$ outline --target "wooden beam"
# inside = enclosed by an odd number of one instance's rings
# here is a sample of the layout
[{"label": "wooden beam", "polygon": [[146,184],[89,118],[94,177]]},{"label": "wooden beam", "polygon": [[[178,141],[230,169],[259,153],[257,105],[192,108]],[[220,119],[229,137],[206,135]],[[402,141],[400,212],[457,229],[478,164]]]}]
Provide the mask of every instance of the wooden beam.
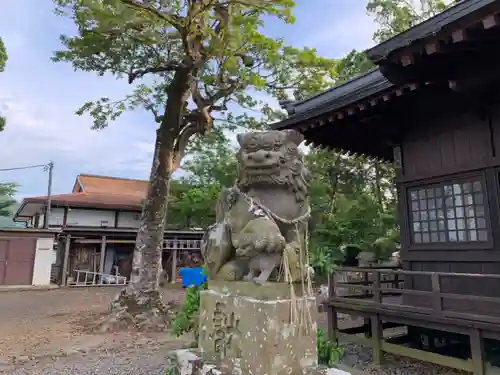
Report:
[{"label": "wooden beam", "polygon": [[425,50],[428,56],[429,55],[439,52],[439,46],[438,42],[430,42],[425,45]]},{"label": "wooden beam", "polygon": [[412,358],[421,361],[426,362],[430,362],[439,365],[447,367],[451,367],[457,369],[472,372],[472,363],[470,360],[466,360],[424,351],[393,344],[382,341],[382,350],[385,352],[397,355]]},{"label": "wooden beam", "polygon": [[101,245],[100,252],[101,250],[100,256],[99,273],[104,273],[104,267],[106,251],[106,236],[103,235],[101,238]]},{"label": "wooden beam", "polygon": [[401,58],[401,63],[403,67],[404,67],[411,65],[413,63],[413,59],[411,55],[403,55]]},{"label": "wooden beam", "polygon": [[455,31],[452,33],[452,39],[453,43],[458,43],[464,41],[466,38],[466,33],[464,29],[460,29]]},{"label": "wooden beam", "polygon": [[[74,241],[75,243],[90,244],[101,244],[101,240],[99,239],[78,239]],[[135,240],[128,240],[122,239],[124,240],[117,239],[113,239],[109,240],[110,239],[106,240],[106,243],[125,244],[133,244],[137,241]]]},{"label": "wooden beam", "polygon": [[66,237],[65,247],[64,254],[62,270],[62,278],[61,282],[62,286],[66,286],[67,284],[67,273],[69,257],[71,239],[71,235],[68,234]]},{"label": "wooden beam", "polygon": [[470,335],[470,344],[472,361],[473,373],[475,375],[485,375],[486,371],[485,367],[484,348],[483,338],[479,329],[473,329]]},{"label": "wooden beam", "polygon": [[372,348],[372,356],[374,364],[379,366],[382,364],[383,358],[382,346],[383,334],[381,324],[380,317],[377,313],[376,315],[370,317]]},{"label": "wooden beam", "polygon": [[484,30],[485,29],[489,29],[498,26],[499,22],[498,17],[498,15],[496,14],[486,17],[482,22]]},{"label": "wooden beam", "polygon": [[434,307],[436,313],[441,314],[441,313],[443,309],[441,293],[440,279],[440,275],[436,273],[435,273],[431,275],[431,284],[433,295],[432,293],[433,309]]}]

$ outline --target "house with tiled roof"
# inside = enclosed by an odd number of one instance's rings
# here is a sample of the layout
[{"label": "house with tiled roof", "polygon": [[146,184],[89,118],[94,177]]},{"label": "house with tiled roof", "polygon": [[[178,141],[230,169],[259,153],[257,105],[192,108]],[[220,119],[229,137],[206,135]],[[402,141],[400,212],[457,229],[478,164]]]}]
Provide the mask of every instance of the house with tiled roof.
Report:
[{"label": "house with tiled roof", "polygon": [[[128,279],[131,271],[133,250],[140,221],[143,200],[147,195],[148,181],[114,177],[82,174],[77,176],[71,192],[66,194],[51,195],[49,200],[47,196],[28,197],[23,200],[13,218],[14,222],[25,222],[28,229],[44,229],[45,213],[49,204],[48,229],[58,231],[57,242],[57,257],[52,269],[53,280],[64,285],[85,285],[103,282],[104,275],[118,275]],[[163,266],[171,280],[176,280],[175,274],[179,265],[186,265],[194,257],[198,262],[202,231],[186,229],[181,231],[166,230],[164,234],[163,255]]]},{"label": "house with tiled roof", "polygon": [[[51,210],[48,226],[53,228],[73,226],[108,227],[129,228],[138,228],[142,206],[142,201],[146,196],[148,181],[82,174],[77,176],[71,193],[54,195],[51,196]],[[25,221],[28,227],[38,228],[44,225],[44,214],[47,203],[47,196],[25,197],[14,216],[14,221]]]}]

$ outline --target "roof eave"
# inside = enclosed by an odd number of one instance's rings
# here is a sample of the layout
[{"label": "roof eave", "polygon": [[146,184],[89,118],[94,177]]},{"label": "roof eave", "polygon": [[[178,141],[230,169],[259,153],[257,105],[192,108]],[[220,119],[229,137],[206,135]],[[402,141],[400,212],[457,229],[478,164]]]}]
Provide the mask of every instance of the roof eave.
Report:
[{"label": "roof eave", "polygon": [[[356,87],[352,91],[349,86],[354,87],[358,81],[365,78],[366,74],[355,77],[349,81],[349,85],[342,87],[347,93],[334,98],[333,94],[328,101],[325,101],[320,105],[310,110],[293,115],[282,121],[271,124],[271,128],[277,130],[293,127],[303,122],[311,120],[317,117],[332,113],[343,108],[382,92],[386,90],[394,85],[385,78],[378,69],[372,72],[372,78],[368,80],[362,85]],[[329,90],[330,93],[335,92]]]},{"label": "roof eave", "polygon": [[377,64],[384,60],[393,52],[397,50],[408,46],[415,41],[434,35],[443,28],[464,17],[484,7],[499,1],[500,0],[465,0],[454,5],[446,10],[400,34],[397,35],[386,41],[366,50],[365,53],[371,61]]}]

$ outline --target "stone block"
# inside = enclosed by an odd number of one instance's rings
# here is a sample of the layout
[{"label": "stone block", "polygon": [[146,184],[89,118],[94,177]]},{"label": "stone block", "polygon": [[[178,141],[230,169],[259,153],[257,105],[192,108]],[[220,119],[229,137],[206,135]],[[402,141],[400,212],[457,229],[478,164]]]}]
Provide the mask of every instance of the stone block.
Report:
[{"label": "stone block", "polygon": [[224,282],[210,281],[208,290],[202,291],[200,298],[199,349],[205,359],[232,372],[255,375],[280,375],[303,374],[306,368],[316,367],[317,362],[316,331],[317,311],[315,297],[301,296],[299,285],[292,294],[288,283],[268,283],[261,286],[245,282]]},{"label": "stone block", "polygon": [[[171,352],[168,358],[168,367],[166,371],[166,375],[252,375],[252,373],[246,373],[238,369],[234,368],[231,370],[226,367],[218,366],[205,361],[204,357],[198,349],[182,349]],[[360,371],[352,372],[336,368],[329,368],[322,366],[305,367],[300,373],[291,373],[291,375],[370,375]]]}]

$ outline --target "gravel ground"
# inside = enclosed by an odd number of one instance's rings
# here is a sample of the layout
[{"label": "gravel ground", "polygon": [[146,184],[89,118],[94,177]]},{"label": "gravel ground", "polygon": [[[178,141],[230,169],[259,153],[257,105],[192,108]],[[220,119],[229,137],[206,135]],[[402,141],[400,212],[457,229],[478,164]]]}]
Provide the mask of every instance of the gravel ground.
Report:
[{"label": "gravel ground", "polygon": [[[16,292],[0,293],[0,318],[0,374],[7,375],[164,375],[166,366],[166,356],[170,350],[184,347],[190,342],[189,338],[178,339],[166,334],[149,336],[125,333],[103,335],[89,334],[82,323],[93,319],[105,312],[110,300],[118,291],[113,288],[68,289],[45,292]],[[385,355],[385,364],[381,369],[372,365],[371,350],[352,344],[341,345],[345,351],[342,364],[377,375],[462,375],[466,373],[450,369],[392,355]],[[164,300],[180,304],[184,294],[183,290],[163,290]],[[347,316],[338,324],[342,326],[362,323],[357,319],[351,319]],[[318,316],[318,327],[327,329],[326,312]],[[37,358],[30,358],[35,353]]]},{"label": "gravel ground", "polygon": [[384,365],[380,367],[373,365],[371,352],[369,349],[353,344],[345,344],[341,345],[344,350],[344,356],[340,362],[347,366],[361,370],[373,375],[462,375],[470,373],[427,363],[404,357],[396,356],[384,353]]},{"label": "gravel ground", "polygon": [[[13,291],[0,293],[0,363],[15,362],[19,357],[34,356],[50,356],[56,353],[63,353],[68,351],[95,348],[112,345],[119,346],[131,340],[130,336],[122,333],[106,335],[95,335],[86,328],[108,310],[110,301],[121,289],[114,287],[103,287],[101,288],[69,288],[47,291]],[[176,304],[181,304],[185,292],[181,289],[164,289],[162,292],[164,301],[172,301]]]},{"label": "gravel ground", "polygon": [[0,373],[4,375],[120,375],[164,375],[166,368],[168,351],[182,347],[185,342],[182,343],[173,341],[157,344],[153,343],[140,347],[99,351],[88,353],[79,353],[63,357],[47,358],[36,361],[30,361],[20,366],[8,366],[0,367]]}]

